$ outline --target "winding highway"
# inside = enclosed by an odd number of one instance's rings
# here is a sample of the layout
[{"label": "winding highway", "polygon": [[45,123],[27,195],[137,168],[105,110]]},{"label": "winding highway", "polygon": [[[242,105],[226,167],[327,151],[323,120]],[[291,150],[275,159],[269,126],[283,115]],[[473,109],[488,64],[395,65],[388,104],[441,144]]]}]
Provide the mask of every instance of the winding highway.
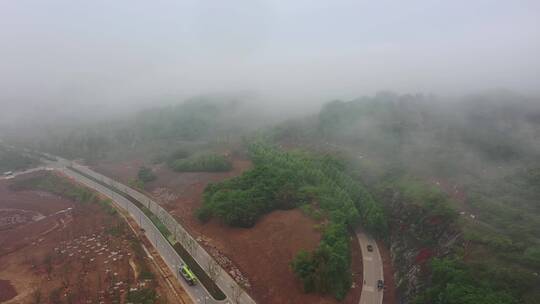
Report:
[{"label": "winding highway", "polygon": [[[355,233],[361,248],[363,263],[363,284],[359,304],[382,304],[383,298],[383,289],[379,290],[377,286],[378,280],[384,280],[383,275],[383,264],[378,247],[374,238],[359,230]],[[371,251],[367,250],[368,245],[372,246],[373,250]]]},{"label": "winding highway", "polygon": [[[77,170],[69,169],[74,163],[57,157],[57,162],[47,161],[47,166],[33,169],[15,174],[16,175],[39,170],[57,170],[86,186],[97,191],[113,200],[115,204],[123,209],[138,223],[139,227],[143,229],[146,236],[158,252],[177,279],[184,288],[194,303],[215,304],[255,304],[254,300],[238,286],[236,282],[219,266],[215,275],[215,281],[228,297],[224,300],[220,301],[213,299],[203,285],[199,283],[194,286],[189,286],[178,273],[178,266],[183,263],[182,259],[150,219],[134,204],[123,196],[109,188],[110,187],[130,195],[144,205],[161,219],[178,240],[189,239],[194,242],[192,250],[192,255],[203,269],[208,272],[210,264],[214,263],[213,258],[192,239],[178,223],[156,203],[142,194],[122,184],[80,165],[76,165]],[[363,263],[363,284],[359,304],[383,304],[383,290],[378,289],[377,284],[378,280],[383,280],[383,262],[376,241],[371,237],[362,231],[358,230],[356,236],[361,248]],[[95,181],[76,171],[84,168],[84,173],[89,173]],[[372,251],[368,250],[368,245],[372,246]],[[159,209],[153,210],[153,204]],[[173,223],[166,219],[172,218]],[[165,212],[165,216],[159,212]]]},{"label": "winding highway", "polygon": [[[162,219],[166,217],[162,213],[160,218],[178,239],[193,240],[192,255],[205,271],[209,270],[208,265],[215,265],[214,280],[227,296],[225,300],[215,300],[200,282],[193,286],[188,285],[179,273],[177,268],[184,262],[168,241],[149,218],[138,207],[125,197],[107,187],[103,183],[119,191],[136,195],[137,200],[143,204],[159,205],[150,199],[128,187],[79,165],[74,165],[79,169],[84,169],[86,173],[92,173],[92,177],[100,176],[99,183],[70,168],[74,163],[57,157],[57,162],[47,161],[47,170],[57,170],[78,182],[110,198],[118,206],[125,210],[137,223],[157,251],[195,304],[255,304],[256,302],[229,276],[227,272],[214,262],[213,258],[188,235],[181,235],[181,227],[175,220],[174,223]],[[155,214],[162,209],[149,208]]]}]

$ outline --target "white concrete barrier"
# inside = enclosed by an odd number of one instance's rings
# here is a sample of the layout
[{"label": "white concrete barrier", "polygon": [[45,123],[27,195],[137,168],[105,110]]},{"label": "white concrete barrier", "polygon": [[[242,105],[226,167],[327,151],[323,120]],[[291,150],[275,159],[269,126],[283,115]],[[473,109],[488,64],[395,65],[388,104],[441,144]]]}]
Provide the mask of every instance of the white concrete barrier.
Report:
[{"label": "white concrete barrier", "polygon": [[[156,202],[151,199],[147,196],[127,186],[108,177],[98,173],[84,166],[72,162],[71,166],[77,170],[91,177],[127,194],[147,207],[154,215],[158,217],[161,221],[173,235],[173,236],[192,256],[195,260],[208,275],[213,278],[216,284],[225,294],[229,302],[240,304],[254,304],[256,303],[243,289],[207,252],[187,231],[184,227],[177,222],[172,215],[171,215]],[[132,204],[129,208],[139,208]]]}]

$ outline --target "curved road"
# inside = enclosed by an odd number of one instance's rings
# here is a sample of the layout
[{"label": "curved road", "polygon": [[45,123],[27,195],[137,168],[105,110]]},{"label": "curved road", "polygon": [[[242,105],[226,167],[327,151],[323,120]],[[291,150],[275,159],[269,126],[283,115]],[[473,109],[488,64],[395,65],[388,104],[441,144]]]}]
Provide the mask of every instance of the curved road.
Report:
[{"label": "curved road", "polygon": [[[361,295],[359,303],[362,304],[382,304],[383,298],[383,290],[379,290],[377,287],[377,283],[379,279],[384,281],[383,274],[383,265],[379,250],[375,240],[362,231],[357,231],[356,236],[360,245],[363,259],[363,277],[364,283],[362,287]],[[370,252],[367,250],[367,245],[372,245],[374,250]]]},{"label": "curved road", "polygon": [[[132,218],[136,221],[140,228],[144,229],[144,233],[148,239],[163,259],[189,296],[195,304],[221,304],[244,303],[255,303],[246,293],[242,293],[240,297],[235,299],[230,297],[220,301],[213,299],[208,292],[200,282],[193,286],[188,285],[186,281],[179,275],[178,270],[179,265],[183,262],[181,258],[162,234],[148,217],[135,205],[129,200],[101,184],[100,184],[66,167],[72,163],[61,158],[57,158],[57,162],[46,161],[48,166],[45,170],[57,170],[90,188],[95,190],[112,199],[118,206],[127,211]],[[116,188],[120,183],[115,184]]]},{"label": "curved road", "polygon": [[[357,229],[356,234],[361,249],[363,261],[363,275],[364,285],[363,283],[359,304],[382,304],[384,291],[377,288],[377,283],[379,279],[384,281],[383,264],[378,247],[375,240],[370,236]],[[341,151],[345,151],[356,156],[359,160],[365,157],[361,155],[356,151],[352,151],[345,146],[341,146],[328,142],[324,143]],[[373,246],[373,250],[371,253],[366,249],[369,244]]]},{"label": "curved road", "polygon": [[[195,303],[231,303],[230,298],[223,301],[216,301],[211,297],[208,292],[200,283],[194,286],[189,286],[178,274],[178,266],[182,261],[180,257],[151,221],[141,210],[124,197],[112,191],[108,188],[73,171],[68,169],[69,162],[58,157],[58,162],[48,162],[48,164],[63,172],[67,175],[109,197],[129,213],[145,231],[146,236],[158,251],[169,267],[176,276]],[[377,285],[378,279],[383,280],[383,265],[379,250],[375,240],[371,237],[361,231],[357,231],[356,236],[360,245],[363,259],[363,276],[364,282],[362,288],[359,304],[382,304],[383,298],[383,290],[378,290]],[[244,293],[243,296],[247,296],[246,302],[255,302]],[[367,250],[367,245],[372,245],[373,249],[371,252]]]},{"label": "curved road", "polygon": [[109,197],[118,205],[128,212],[133,219],[138,223],[139,227],[143,229],[146,236],[177,278],[194,303],[228,303],[223,301],[216,301],[210,297],[203,285],[199,283],[193,286],[189,286],[178,273],[178,268],[182,261],[180,257],[153,223],[143,212],[124,197],[97,183],[69,169],[60,169],[64,174],[93,189]]}]

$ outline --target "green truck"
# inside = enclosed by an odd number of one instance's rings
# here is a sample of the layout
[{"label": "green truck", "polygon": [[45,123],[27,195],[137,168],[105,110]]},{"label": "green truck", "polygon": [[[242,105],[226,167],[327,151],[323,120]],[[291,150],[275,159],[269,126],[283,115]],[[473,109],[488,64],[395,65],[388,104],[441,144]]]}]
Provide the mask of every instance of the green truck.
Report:
[{"label": "green truck", "polygon": [[186,264],[181,264],[179,268],[179,273],[186,281],[189,285],[195,285],[196,283],[196,277]]}]

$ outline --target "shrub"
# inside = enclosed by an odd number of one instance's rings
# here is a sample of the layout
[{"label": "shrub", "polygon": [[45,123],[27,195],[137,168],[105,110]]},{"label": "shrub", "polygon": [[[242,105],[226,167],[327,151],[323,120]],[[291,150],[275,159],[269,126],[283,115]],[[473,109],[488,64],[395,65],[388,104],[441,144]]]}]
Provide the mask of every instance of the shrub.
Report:
[{"label": "shrub", "polygon": [[183,159],[178,159],[170,163],[170,167],[174,170],[180,172],[195,172],[199,171],[206,172],[219,172],[228,171],[232,169],[232,162],[225,157],[221,155],[211,154],[206,154],[191,157]]},{"label": "shrub", "polygon": [[190,155],[191,154],[186,151],[181,149],[179,149],[170,154],[171,155],[165,156],[163,157],[160,162],[166,161],[166,164],[170,167],[172,168],[173,167],[173,163],[178,160],[188,158]]},{"label": "shrub", "polygon": [[426,290],[418,295],[413,303],[433,303],[450,304],[454,303],[473,304],[512,304],[517,302],[512,295],[505,291],[497,289],[490,285],[489,280],[476,280],[472,275],[469,269],[460,261],[456,259],[445,258],[443,259],[434,259],[431,264],[432,272],[431,278],[432,282],[430,287]]},{"label": "shrub", "polygon": [[138,179],[144,183],[147,183],[153,181],[157,178],[155,174],[153,173],[151,169],[143,166],[139,168],[138,175]]},{"label": "shrub", "polygon": [[323,234],[323,238],[317,249],[311,253],[304,251],[300,251],[291,263],[292,268],[298,277],[302,280],[305,292],[318,291],[332,293],[338,300],[342,300],[346,295],[351,285],[350,262],[350,256],[348,238],[348,234],[345,228],[342,224],[331,224],[325,230]]},{"label": "shrub", "polygon": [[135,178],[133,178],[129,180],[128,183],[129,186],[137,189],[142,190],[144,189],[144,184],[142,180]]},{"label": "shrub", "polygon": [[190,155],[190,153],[184,150],[180,149],[178,150],[177,150],[170,155],[169,159],[175,160],[179,159],[183,159],[189,157]]},{"label": "shrub", "polygon": [[202,208],[197,209],[195,212],[196,217],[202,222],[205,223],[210,220],[211,216],[211,211],[207,208],[202,207]]},{"label": "shrub", "polygon": [[155,290],[148,288],[143,289],[134,291],[129,291],[127,297],[127,301],[131,303],[151,304],[155,303],[157,294],[156,294]]},{"label": "shrub", "polygon": [[540,246],[535,246],[537,247],[530,247],[525,250],[524,255],[525,261],[536,267],[540,267]]}]

